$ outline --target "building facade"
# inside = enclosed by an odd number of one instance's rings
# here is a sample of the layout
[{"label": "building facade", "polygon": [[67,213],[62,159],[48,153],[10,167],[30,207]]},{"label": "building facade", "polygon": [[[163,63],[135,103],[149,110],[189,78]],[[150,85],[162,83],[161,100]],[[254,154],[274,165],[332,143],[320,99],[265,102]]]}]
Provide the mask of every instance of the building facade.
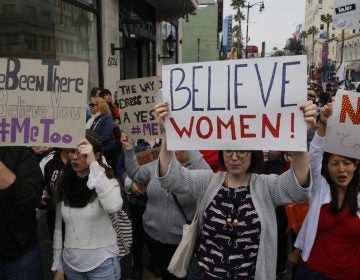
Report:
[{"label": "building facade", "polygon": [[[328,14],[333,15],[334,5],[333,0],[306,0],[305,13],[305,31],[308,31],[311,26],[315,26],[319,31],[313,38],[310,34],[305,40],[304,39],[308,62],[308,73],[313,75],[316,69],[321,69],[324,65],[324,56],[327,51],[327,64],[331,72],[334,71],[343,63],[346,71],[346,79],[356,80],[360,80],[359,73],[355,72],[356,65],[360,62],[360,30],[346,30],[343,32],[340,30],[335,30],[330,22],[329,27],[328,28],[326,23],[322,21],[322,18]],[[328,40],[327,37],[327,29],[329,29]]]},{"label": "building facade", "polygon": [[[84,61],[89,63],[89,90],[94,86],[108,87],[113,92],[116,88],[116,80],[157,75],[161,75],[161,65],[166,58],[158,58],[168,56],[167,51],[164,45],[168,36],[164,30],[172,30],[174,38],[172,44],[177,44],[179,19],[183,17],[187,18],[189,14],[196,10],[198,4],[197,0],[176,0],[170,1],[150,0],[11,0],[0,0],[0,57],[12,57],[42,59],[52,59],[76,61]],[[175,51],[172,61],[177,63],[178,51]]]},{"label": "building facade", "polygon": [[[182,63],[195,62],[212,61],[219,60],[220,49],[219,30],[221,31],[222,27],[222,12],[221,3],[213,2],[210,4],[199,6],[196,15],[191,15],[187,23],[185,19],[182,19],[182,37],[180,41],[182,51],[181,60]],[[217,20],[220,12],[221,18],[220,22]]]}]

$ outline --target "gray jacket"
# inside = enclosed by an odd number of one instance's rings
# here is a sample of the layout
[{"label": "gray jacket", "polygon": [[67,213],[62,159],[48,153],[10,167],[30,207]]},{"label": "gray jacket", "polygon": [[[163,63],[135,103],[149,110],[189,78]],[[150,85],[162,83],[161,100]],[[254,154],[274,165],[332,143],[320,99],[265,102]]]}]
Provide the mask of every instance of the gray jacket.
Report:
[{"label": "gray jacket", "polygon": [[[250,190],[253,203],[259,217],[261,228],[259,247],[256,266],[255,279],[260,280],[276,279],[277,242],[277,227],[275,211],[275,207],[289,203],[300,202],[307,199],[311,189],[311,181],[309,188],[302,188],[299,184],[295,176],[294,171],[291,169],[281,175],[265,175],[251,174],[250,185]],[[211,171],[202,170],[190,171],[180,166],[173,156],[169,166],[168,173],[164,176],[159,178],[164,188],[177,194],[178,198],[183,200],[196,198],[199,202],[203,198],[200,208],[199,228],[202,230],[204,212],[221,187],[225,179],[226,172],[219,172],[214,183],[206,193],[205,191],[209,184],[213,175]]]},{"label": "gray jacket", "polygon": [[[137,161],[133,150],[125,150],[125,166],[129,177],[135,181],[147,185],[146,194],[147,192],[148,199],[143,217],[143,222],[144,230],[149,236],[158,241],[165,244],[179,244],[182,236],[182,227],[186,222],[186,221],[176,204],[170,192],[162,188],[160,182],[157,178],[155,172],[157,161],[154,161],[144,165],[140,166]],[[188,151],[189,155],[189,165],[185,168],[192,169],[210,169],[210,166],[206,162],[198,151]],[[197,202],[195,197],[183,199],[178,196],[179,202],[188,220],[192,220],[194,214],[196,209]]]}]

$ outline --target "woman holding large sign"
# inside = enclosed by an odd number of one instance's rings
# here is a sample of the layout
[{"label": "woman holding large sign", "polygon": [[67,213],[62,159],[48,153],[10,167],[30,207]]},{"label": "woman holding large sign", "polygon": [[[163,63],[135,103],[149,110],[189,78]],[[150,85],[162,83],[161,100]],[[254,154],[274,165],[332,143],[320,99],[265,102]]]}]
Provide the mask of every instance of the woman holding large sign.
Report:
[{"label": "woman holding large sign", "polygon": [[[196,207],[196,199],[190,199],[182,200],[174,193],[170,193],[161,187],[159,180],[156,177],[156,172],[157,162],[153,161],[143,165],[139,165],[134,152],[131,142],[126,134],[122,133],[121,139],[125,154],[125,164],[128,175],[132,180],[145,186],[148,199],[146,205],[146,209],[143,216],[144,239],[150,254],[154,266],[158,269],[163,280],[170,280],[183,279],[176,277],[168,272],[167,268],[172,257],[181,239],[182,233],[182,225],[188,222],[194,214]],[[210,167],[198,151],[176,151],[175,156],[180,165],[189,170],[210,170]]]},{"label": "woman holding large sign", "polygon": [[[173,152],[167,151],[165,138],[164,137],[159,157],[158,175],[163,187],[169,191],[174,193],[183,201],[195,199],[200,202],[199,235],[192,259],[188,268],[187,279],[276,279],[276,247],[277,240],[275,207],[292,202],[300,202],[306,199],[311,187],[310,169],[307,152],[294,152],[291,169],[281,175],[258,175],[257,171],[261,166],[263,159],[262,151],[227,150],[219,151],[219,159],[227,171],[218,173],[216,180],[212,180],[214,172],[206,170],[189,170],[182,168],[176,160]],[[316,108],[311,101],[306,101],[301,107],[304,113],[304,118],[310,127],[315,124]],[[155,106],[156,117],[160,125],[164,127],[164,118],[169,114],[169,107],[167,102],[162,102]],[[215,183],[209,185],[210,181]]]},{"label": "woman holding large sign", "polygon": [[321,107],[319,126],[310,146],[309,152],[314,186],[312,192],[309,211],[294,246],[302,250],[302,262],[298,269],[296,279],[359,279],[360,273],[360,222],[359,161],[345,156],[324,152],[327,119],[332,113],[332,103]]}]

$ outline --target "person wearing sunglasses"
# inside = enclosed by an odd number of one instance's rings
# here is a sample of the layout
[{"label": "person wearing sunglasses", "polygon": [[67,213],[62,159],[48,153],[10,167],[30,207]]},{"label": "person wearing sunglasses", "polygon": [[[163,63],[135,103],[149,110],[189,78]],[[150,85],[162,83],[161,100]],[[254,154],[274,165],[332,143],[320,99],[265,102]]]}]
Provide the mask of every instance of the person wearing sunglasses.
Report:
[{"label": "person wearing sunglasses", "polygon": [[[103,160],[102,154],[103,150],[100,138],[94,131],[86,130],[86,139],[81,140],[77,148],[73,149],[68,149],[69,161],[65,166],[59,180],[55,191],[56,213],[53,249],[54,258],[52,268],[55,273],[54,280],[63,280],[65,275],[69,280],[78,279],[99,279],[116,280],[120,279],[120,266],[118,255],[117,237],[108,213],[116,213],[121,208],[123,203],[118,182],[113,176],[112,169]],[[62,220],[66,229],[62,230]]]},{"label": "person wearing sunglasses", "polygon": [[[119,154],[117,151],[118,144],[116,140],[113,139],[113,127],[114,127],[112,115],[108,105],[105,99],[99,96],[91,97],[91,102],[89,105],[92,114],[91,118],[87,121],[86,128],[95,131],[100,137],[103,148],[103,153],[106,160],[114,170],[116,166],[116,160]],[[117,157],[114,157],[115,154]]]},{"label": "person wearing sunglasses", "polygon": [[[220,163],[225,167],[226,171],[218,173],[217,177],[214,183],[210,185],[214,172],[206,170],[188,170],[180,166],[172,151],[168,151],[166,147],[166,138],[163,138],[156,172],[163,188],[176,194],[180,200],[194,203],[203,199],[200,209],[199,228],[200,232],[190,264],[187,270],[187,280],[202,279],[276,279],[277,228],[275,210],[277,206],[293,202],[300,202],[306,200],[310,191],[311,183],[309,162],[307,152],[294,152],[290,170],[280,175],[259,175],[263,160],[263,151],[235,150],[218,151]],[[301,108],[309,128],[315,125],[316,107],[311,101],[305,101]],[[169,106],[167,102],[161,102],[155,106],[155,115],[161,128],[165,129],[164,119],[169,113]]]}]

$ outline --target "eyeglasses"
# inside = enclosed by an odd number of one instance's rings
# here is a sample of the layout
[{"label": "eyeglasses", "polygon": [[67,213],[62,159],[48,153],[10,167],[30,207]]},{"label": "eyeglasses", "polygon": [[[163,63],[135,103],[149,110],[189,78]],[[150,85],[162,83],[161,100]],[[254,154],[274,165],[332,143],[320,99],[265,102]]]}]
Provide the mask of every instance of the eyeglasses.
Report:
[{"label": "eyeglasses", "polygon": [[316,96],[314,95],[309,95],[306,97],[311,98],[316,98]]},{"label": "eyeglasses", "polygon": [[90,103],[89,106],[90,107],[92,108],[98,105],[97,103]]},{"label": "eyeglasses", "polygon": [[233,156],[234,152],[237,156],[237,157],[242,158],[246,157],[250,152],[249,151],[237,150],[225,150],[223,151],[225,155],[229,156]]},{"label": "eyeglasses", "polygon": [[86,158],[86,155],[80,154],[79,150],[77,149],[68,149],[67,152],[69,155],[69,156],[73,156],[76,155],[77,157],[81,157]]}]

